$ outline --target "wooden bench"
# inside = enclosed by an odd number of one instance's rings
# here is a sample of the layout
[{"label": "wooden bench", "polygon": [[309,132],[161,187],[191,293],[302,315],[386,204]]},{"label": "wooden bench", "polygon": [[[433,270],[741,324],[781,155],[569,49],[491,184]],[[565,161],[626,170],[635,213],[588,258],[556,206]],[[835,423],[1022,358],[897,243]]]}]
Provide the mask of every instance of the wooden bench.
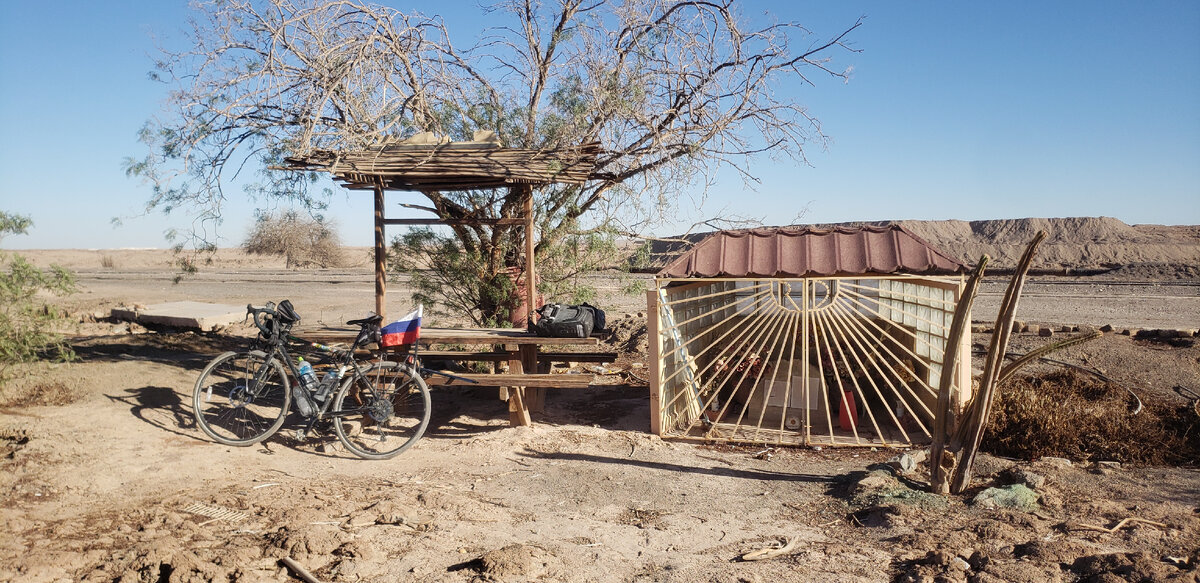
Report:
[{"label": "wooden bench", "polygon": [[457,386],[468,387],[472,386],[495,387],[524,387],[528,389],[546,388],[569,389],[588,388],[592,383],[594,376],[590,374],[557,374],[519,373],[515,374],[502,373],[498,374],[456,374],[455,376],[475,381],[478,385],[457,379],[434,375],[425,380],[429,386]]},{"label": "wooden bench", "polygon": [[[439,360],[452,361],[505,362],[518,358],[518,351],[463,351],[441,350],[420,350],[419,355],[425,361],[435,361]],[[538,364],[546,364],[557,362],[611,363],[617,359],[618,353],[614,352],[538,352]]]},{"label": "wooden bench", "polygon": [[[531,425],[530,412],[540,412],[544,409],[545,390],[549,388],[585,388],[591,385],[594,376],[590,374],[546,374],[539,371],[543,363],[560,362],[613,362],[616,358],[616,353],[591,351],[581,352],[540,352],[542,347],[580,346],[589,348],[599,346],[598,338],[565,338],[541,337],[518,329],[456,329],[423,327],[420,332],[420,344],[425,346],[434,345],[503,346],[505,350],[490,350],[480,351],[420,350],[421,358],[429,360],[475,360],[485,362],[508,361],[509,373],[480,375],[470,374],[461,376],[478,381],[480,385],[501,388],[499,395],[509,403],[510,422],[514,425]],[[332,328],[309,328],[297,331],[297,335],[310,341],[323,342],[348,342],[355,337],[356,331]],[[476,385],[435,375],[429,379],[431,385],[458,387]],[[406,352],[406,348],[385,350],[399,357]]]}]

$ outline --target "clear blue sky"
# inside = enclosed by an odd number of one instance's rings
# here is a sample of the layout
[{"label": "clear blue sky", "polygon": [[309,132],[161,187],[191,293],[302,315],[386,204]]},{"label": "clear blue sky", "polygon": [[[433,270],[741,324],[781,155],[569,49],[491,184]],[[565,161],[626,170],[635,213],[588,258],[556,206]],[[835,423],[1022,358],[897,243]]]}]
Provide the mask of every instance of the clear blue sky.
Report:
[{"label": "clear blue sky", "polygon": [[[784,224],[806,208],[805,222],[899,219],[965,219],[1108,215],[1130,223],[1200,224],[1200,1],[1173,2],[745,2],[745,13],[767,9],[781,19],[802,22],[823,38],[867,16],[850,40],[862,53],[838,53],[836,65],[855,67],[849,84],[820,79],[815,87],[780,87],[797,93],[834,141],[827,150],[810,149],[811,167],[760,160],[753,169],[763,180],[751,194],[733,173],[722,173],[704,212],[710,216],[723,209]],[[36,223],[30,235],[5,238],[4,248],[78,248],[165,247],[164,230],[189,224],[187,216],[138,216],[149,189],[123,175],[121,159],[142,154],[135,132],[158,108],[166,88],[147,80],[157,36],[177,43],[189,10],[180,0],[142,0],[121,2],[3,3],[0,7],[0,210],[31,215]],[[365,194],[340,192],[331,209],[347,244],[366,245],[371,241],[370,202]],[[390,2],[398,8],[443,13],[456,39],[470,39],[485,25],[474,2]],[[237,198],[227,209],[222,245],[236,245],[246,233],[252,204]],[[109,225],[113,216],[130,216],[119,229]]]}]

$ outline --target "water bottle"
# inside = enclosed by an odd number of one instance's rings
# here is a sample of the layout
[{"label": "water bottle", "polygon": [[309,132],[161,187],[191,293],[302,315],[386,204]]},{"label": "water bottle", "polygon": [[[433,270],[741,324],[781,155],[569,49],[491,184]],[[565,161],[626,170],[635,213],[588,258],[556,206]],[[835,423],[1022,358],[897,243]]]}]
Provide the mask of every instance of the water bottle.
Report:
[{"label": "water bottle", "polygon": [[342,369],[333,368],[322,378],[316,392],[315,397],[318,402],[323,402],[329,395],[337,385],[342,373]]},{"label": "water bottle", "polygon": [[297,409],[302,416],[308,417],[315,413],[316,407],[310,397],[310,393],[316,385],[317,381],[311,365],[301,357],[297,359],[299,364],[297,368],[298,376],[297,386],[292,387],[293,400]]},{"label": "water bottle", "polygon": [[305,388],[311,391],[315,389],[317,384],[317,379],[311,364],[303,359],[303,357],[298,357],[298,371],[300,384]]}]

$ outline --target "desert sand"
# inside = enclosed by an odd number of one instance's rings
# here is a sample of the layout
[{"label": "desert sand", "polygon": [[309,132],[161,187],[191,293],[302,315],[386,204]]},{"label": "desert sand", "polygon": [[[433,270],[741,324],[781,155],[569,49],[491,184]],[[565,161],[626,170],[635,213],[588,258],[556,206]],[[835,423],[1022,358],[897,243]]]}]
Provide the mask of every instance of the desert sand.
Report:
[{"label": "desert sand", "polygon": [[[199,371],[214,354],[243,345],[250,329],[239,324],[217,333],[151,329],[104,319],[112,306],[192,299],[239,305],[291,298],[306,321],[337,323],[373,308],[373,287],[366,258],[335,270],[288,271],[280,261],[223,250],[195,276],[175,284],[169,251],[23,251],[38,264],[61,263],[79,272],[81,293],[54,301],[72,313],[76,363],[27,366],[0,393],[0,581],[298,581],[279,560],[290,557],[324,581],[1121,581],[1197,580],[1200,570],[1200,475],[1194,466],[1149,466],[1102,459],[1013,459],[983,455],[969,495],[945,498],[923,494],[926,466],[907,474],[878,469],[901,451],[862,449],[761,449],[669,442],[649,434],[648,389],[632,381],[597,390],[552,392],[532,427],[512,427],[494,389],[436,390],[431,430],[415,448],[390,461],[364,462],[343,451],[331,435],[296,441],[287,429],[256,447],[234,448],[212,443],[196,428],[190,411],[191,388]],[[1043,275],[1031,282],[1018,316],[1030,330],[1015,337],[1014,352],[1041,345],[1040,327],[1113,326],[1102,339],[1059,353],[1058,359],[1100,370],[1147,401],[1190,407],[1176,386],[1200,392],[1200,348],[1182,332],[1200,328],[1195,255],[1113,264],[1105,253],[1091,276]],[[606,272],[591,275],[618,330],[608,344],[623,351],[623,364],[644,363],[643,298],[619,293],[627,278],[648,276]],[[1014,482],[1029,483],[1041,499],[1030,509],[989,508],[973,499],[986,488]],[[990,278],[975,311],[977,346],[983,346],[1005,281]],[[397,313],[410,303],[403,280],[390,282],[388,309]],[[743,554],[789,542],[789,551],[772,560],[742,561]],[[240,512],[232,520],[217,520],[192,512],[198,504]],[[1174,335],[1136,336],[1141,329],[1171,329]],[[963,255],[979,251],[961,229]],[[1182,228],[1184,242],[1164,247],[1185,247],[1196,228]],[[1191,438],[1200,440],[1200,413]]]}]

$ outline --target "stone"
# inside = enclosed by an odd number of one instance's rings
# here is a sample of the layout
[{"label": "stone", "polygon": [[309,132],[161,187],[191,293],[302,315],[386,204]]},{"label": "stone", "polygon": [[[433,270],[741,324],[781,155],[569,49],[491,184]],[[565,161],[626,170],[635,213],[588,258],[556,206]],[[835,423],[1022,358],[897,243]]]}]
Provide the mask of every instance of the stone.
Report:
[{"label": "stone", "polygon": [[1014,320],[1012,330],[1014,333],[1023,332],[1027,330],[1027,325],[1025,322],[1018,320]]},{"label": "stone", "polygon": [[889,459],[887,463],[894,468],[900,473],[905,474],[910,473],[916,470],[918,463],[913,456],[907,453],[903,453]]},{"label": "stone", "polygon": [[973,500],[972,504],[985,508],[1003,508],[1033,512],[1039,509],[1038,501],[1040,496],[1037,492],[1022,484],[1013,484],[1008,486],[988,488],[978,494]]},{"label": "stone", "polygon": [[1038,337],[1054,337],[1054,332],[1052,328],[1048,326],[1041,326],[1038,331]]},{"label": "stone", "polygon": [[1060,469],[1073,467],[1073,463],[1069,459],[1058,457],[1045,456],[1039,459],[1039,463]]},{"label": "stone", "polygon": [[1110,333],[1114,331],[1116,329],[1110,324],[1105,324],[1099,328],[1100,331],[1104,333]]},{"label": "stone", "polygon": [[1033,489],[1040,489],[1045,485],[1046,479],[1043,475],[1018,467],[1012,467],[1001,473],[1000,478],[1003,483],[1008,484],[1022,484]]},{"label": "stone", "polygon": [[960,557],[955,557],[951,562],[950,566],[955,569],[959,571],[968,571],[971,567],[969,563]]}]

